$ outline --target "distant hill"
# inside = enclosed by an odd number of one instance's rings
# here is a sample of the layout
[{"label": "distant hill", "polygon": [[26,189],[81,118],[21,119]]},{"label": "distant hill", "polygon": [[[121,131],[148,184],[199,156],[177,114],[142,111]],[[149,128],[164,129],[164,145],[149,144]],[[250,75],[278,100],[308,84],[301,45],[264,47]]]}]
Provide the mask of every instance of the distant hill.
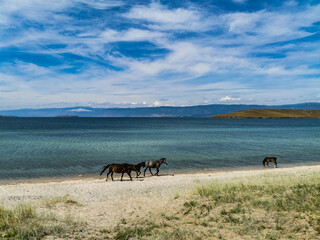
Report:
[{"label": "distant hill", "polygon": [[287,109],[249,109],[251,110],[236,111],[238,112],[222,114],[213,116],[213,118],[320,118],[320,110],[307,110]]},{"label": "distant hill", "polygon": [[320,103],[303,103],[299,104],[270,106],[264,105],[251,105],[237,104],[229,105],[223,104],[205,105],[182,107],[156,107],[134,108],[94,108],[81,106],[65,108],[63,108],[28,109],[6,110],[0,111],[0,115],[8,115],[22,117],[44,117],[67,116],[90,117],[211,117],[214,115],[237,112],[236,111],[255,109],[290,109],[313,110],[320,110]]}]

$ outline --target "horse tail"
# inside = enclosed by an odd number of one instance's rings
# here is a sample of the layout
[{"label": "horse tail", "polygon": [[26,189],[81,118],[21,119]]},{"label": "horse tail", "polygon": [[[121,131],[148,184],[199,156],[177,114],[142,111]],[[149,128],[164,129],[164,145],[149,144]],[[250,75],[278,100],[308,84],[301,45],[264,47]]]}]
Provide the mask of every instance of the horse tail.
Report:
[{"label": "horse tail", "polygon": [[106,167],[105,165],[101,173],[100,172],[100,177],[106,169],[111,165],[109,163]]}]

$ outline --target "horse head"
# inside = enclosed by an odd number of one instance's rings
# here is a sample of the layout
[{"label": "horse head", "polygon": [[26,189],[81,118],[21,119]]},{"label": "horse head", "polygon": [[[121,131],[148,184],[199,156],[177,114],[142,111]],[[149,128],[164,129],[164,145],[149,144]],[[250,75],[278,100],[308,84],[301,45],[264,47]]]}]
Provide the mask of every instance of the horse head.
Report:
[{"label": "horse head", "polygon": [[161,158],[160,160],[167,165],[168,165],[168,163],[166,159],[167,158]]}]

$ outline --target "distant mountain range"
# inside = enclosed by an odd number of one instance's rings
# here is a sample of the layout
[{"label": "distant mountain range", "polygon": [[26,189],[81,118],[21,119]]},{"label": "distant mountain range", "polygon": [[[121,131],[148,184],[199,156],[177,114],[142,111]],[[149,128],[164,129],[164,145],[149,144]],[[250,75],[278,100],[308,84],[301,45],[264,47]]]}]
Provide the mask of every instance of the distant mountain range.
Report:
[{"label": "distant mountain range", "polygon": [[30,109],[8,110],[0,111],[0,115],[5,116],[30,117],[103,117],[211,117],[219,114],[232,113],[238,111],[252,109],[290,109],[313,110],[320,110],[320,103],[300,103],[302,104],[280,105],[274,105],[270,106],[266,105],[244,105],[240,104],[230,105],[221,104],[180,107],[156,107],[134,108],[95,108],[79,106],[78,107],[60,108]]}]

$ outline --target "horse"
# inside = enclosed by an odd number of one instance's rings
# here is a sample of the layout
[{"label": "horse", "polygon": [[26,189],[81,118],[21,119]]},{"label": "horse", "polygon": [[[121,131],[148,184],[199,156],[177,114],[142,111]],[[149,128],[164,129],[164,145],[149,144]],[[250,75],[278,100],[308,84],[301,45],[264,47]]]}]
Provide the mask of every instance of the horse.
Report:
[{"label": "horse", "polygon": [[109,171],[107,175],[107,177],[106,181],[108,181],[108,177],[111,172],[111,177],[112,181],[114,181],[113,177],[113,173],[122,173],[121,177],[121,181],[122,181],[124,173],[127,173],[129,176],[131,181],[132,181],[131,172],[134,169],[126,164],[121,164],[111,163],[113,164],[109,164],[103,168],[102,172],[100,173],[100,177],[107,168]]},{"label": "horse", "polygon": [[138,178],[138,177],[141,173],[140,169],[142,168],[140,167],[145,167],[145,162],[141,162],[138,164],[134,165],[126,163],[122,163],[128,166],[132,167],[133,171],[137,172],[136,173],[136,178]]},{"label": "horse", "polygon": [[262,163],[265,168],[267,163],[267,167],[269,168],[269,162],[273,162],[274,163],[274,167],[277,168],[277,158],[275,157],[268,157],[264,158],[264,159]]},{"label": "horse", "polygon": [[122,181],[124,173],[127,173],[129,176],[132,182],[131,171],[135,171],[138,177],[141,173],[140,171],[141,167],[145,167],[145,162],[141,162],[140,164],[134,165],[126,163],[120,164],[112,163],[114,164],[109,164],[103,168],[102,172],[100,173],[100,177],[107,168],[109,170],[106,181],[108,180],[108,177],[111,172],[111,178],[113,182],[113,173],[122,173],[121,177],[121,181]]},{"label": "horse", "polygon": [[149,170],[152,176],[153,175],[154,175],[151,170],[151,168],[156,168],[157,170],[157,171],[155,175],[159,176],[158,173],[159,173],[159,169],[162,163],[166,163],[164,164],[168,165],[168,161],[167,163],[166,158],[161,158],[160,160],[152,161],[146,161],[145,164],[144,176],[145,176],[146,171],[149,167]]}]

